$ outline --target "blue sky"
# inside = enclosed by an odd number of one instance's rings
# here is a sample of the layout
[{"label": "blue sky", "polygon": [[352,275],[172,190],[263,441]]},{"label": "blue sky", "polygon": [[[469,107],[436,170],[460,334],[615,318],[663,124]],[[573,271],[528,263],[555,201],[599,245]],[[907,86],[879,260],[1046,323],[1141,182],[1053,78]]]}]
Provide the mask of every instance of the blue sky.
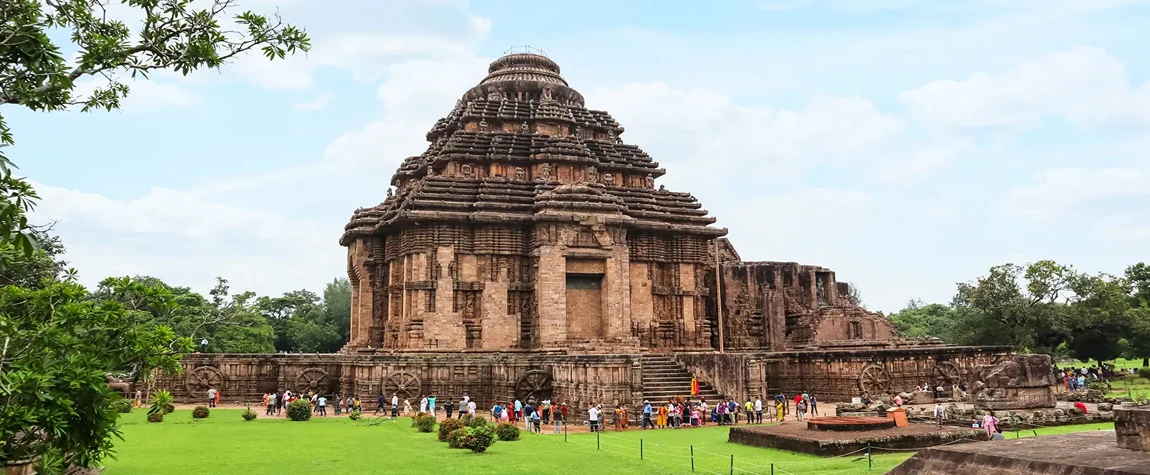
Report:
[{"label": "blue sky", "polygon": [[611,112],[627,129],[622,139],[645,149],[669,171],[661,184],[695,194],[725,228],[744,259],[795,261],[829,267],[859,286],[870,309],[896,311],[910,298],[948,302],[956,282],[973,279],[995,264],[1050,258],[1090,272],[1119,272],[1129,263],[1147,259],[1150,225],[1150,66],[1145,55],[1150,2],[1135,0],[833,0],[528,2],[433,0],[250,0],[240,4],[258,11],[276,10],[310,32],[315,47],[309,55],[271,64],[255,57],[186,77],[158,73],[150,83],[136,83],[121,112],[39,114],[5,108],[18,142],[10,152],[45,197],[35,219],[56,220],[73,264],[88,285],[110,275],[149,274],[206,292],[217,275],[229,278],[235,288],[267,294],[319,286],[346,271],[344,250],[335,242],[352,210],[382,201],[392,172],[402,158],[424,151],[423,135],[486,70],[486,64],[512,46],[528,44],[545,50],[591,107]]}]

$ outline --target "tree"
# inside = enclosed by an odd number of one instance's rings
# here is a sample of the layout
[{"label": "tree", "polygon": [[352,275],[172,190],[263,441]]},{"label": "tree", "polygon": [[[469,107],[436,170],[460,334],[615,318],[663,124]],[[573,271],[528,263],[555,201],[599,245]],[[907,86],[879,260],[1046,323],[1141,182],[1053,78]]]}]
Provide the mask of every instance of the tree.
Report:
[{"label": "tree", "polygon": [[853,303],[861,308],[866,309],[865,303],[862,299],[861,292],[856,285],[851,282],[847,282],[847,286],[848,290],[846,297]]},{"label": "tree", "polygon": [[348,341],[350,334],[351,299],[352,289],[348,278],[336,278],[326,286],[323,295],[323,300],[327,313],[327,319],[334,324],[341,341]]},{"label": "tree", "polygon": [[955,333],[975,332],[986,336],[1001,335],[1015,349],[1050,353],[1067,339],[1066,306],[1070,284],[1077,274],[1070,268],[1049,260],[1042,260],[1023,266],[1008,264],[992,267],[988,275],[970,283],[958,283],[958,291],[952,303],[960,318],[956,324]]},{"label": "tree", "polygon": [[50,234],[48,229],[42,229],[32,228],[30,233],[34,240],[37,249],[32,254],[26,254],[18,249],[11,243],[0,243],[0,286],[13,285],[28,288],[37,288],[47,285],[60,279],[68,272],[67,263],[61,259],[65,250],[63,245],[58,237]]},{"label": "tree", "polygon": [[903,310],[888,317],[895,325],[901,335],[908,338],[927,337],[936,337],[952,343],[955,339],[952,333],[955,322],[955,310],[948,305],[940,304],[925,304],[919,300],[911,300]]},{"label": "tree", "polygon": [[[200,9],[194,8],[191,0],[118,0],[122,4],[144,14],[137,34],[123,22],[108,17],[106,7],[114,0],[6,0],[0,3],[0,105],[18,105],[36,111],[60,111],[75,106],[84,111],[117,109],[130,90],[121,80],[125,77],[145,77],[155,70],[171,70],[185,75],[202,68],[216,68],[239,55],[257,48],[269,59],[283,58],[288,54],[310,49],[310,41],[303,30],[282,22],[278,15],[269,17],[246,11],[233,15],[236,0],[213,0],[210,6]],[[39,198],[28,182],[12,174],[16,165],[0,150],[0,241],[31,256],[37,246],[26,217]],[[63,48],[53,42],[49,34],[51,30],[67,30],[78,55],[69,61]],[[101,78],[106,81],[103,86],[87,93],[77,92],[77,83],[86,78]],[[15,144],[10,128],[0,114],[0,146]]]},{"label": "tree", "polygon": [[112,403],[120,397],[108,389],[104,372],[131,367],[145,373],[156,367],[169,371],[178,370],[178,355],[190,350],[191,342],[185,338],[177,338],[170,328],[134,325],[132,312],[116,301],[91,299],[83,287],[71,282],[57,282],[40,288],[0,287],[0,417],[0,461],[35,459],[41,465],[39,473],[59,473],[70,467],[92,467],[112,451],[112,438],[120,435]]},{"label": "tree", "polygon": [[1119,340],[1129,335],[1132,328],[1132,316],[1130,303],[1131,287],[1126,279],[1103,274],[1093,276],[1085,275],[1074,276],[1069,287],[1073,294],[1068,310],[1069,347],[1073,356],[1082,361],[1096,360],[1100,363],[1120,356]]}]

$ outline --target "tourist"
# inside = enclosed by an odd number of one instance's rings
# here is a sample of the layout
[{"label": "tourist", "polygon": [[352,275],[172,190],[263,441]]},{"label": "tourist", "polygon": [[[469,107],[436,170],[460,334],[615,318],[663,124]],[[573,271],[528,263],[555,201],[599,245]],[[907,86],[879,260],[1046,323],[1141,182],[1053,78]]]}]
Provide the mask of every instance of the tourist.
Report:
[{"label": "tourist", "polygon": [[398,401],[399,403],[397,393],[393,393],[391,400],[391,419],[397,419],[399,410]]},{"label": "tourist", "polygon": [[534,433],[541,433],[541,410],[532,407],[532,411],[530,415],[530,419],[533,429]]},{"label": "tourist", "polygon": [[436,395],[431,395],[428,399],[428,409],[434,420],[436,416]]},{"label": "tourist", "polygon": [[754,403],[748,398],[743,407],[744,412],[746,416],[746,424],[753,424],[755,420],[754,413]]},{"label": "tourist", "polygon": [[591,432],[598,432],[598,424],[600,413],[599,409],[595,404],[591,404],[588,410],[589,424]]},{"label": "tourist", "polygon": [[817,404],[817,400],[814,395],[810,395],[809,400],[809,404],[810,412],[812,416],[818,415]]},{"label": "tourist", "polygon": [[216,407],[216,403],[215,405],[217,391],[212,387],[207,391],[208,403],[208,407]]},{"label": "tourist", "polygon": [[721,402],[716,406],[716,411],[717,421],[718,425],[728,425],[727,410],[727,405]]},{"label": "tourist", "polygon": [[699,408],[701,413],[703,417],[699,424],[704,425],[707,419],[710,415],[709,407],[704,398],[700,396]]},{"label": "tourist", "polygon": [[777,422],[784,422],[785,413],[785,409],[784,404],[785,399],[777,398],[776,401],[776,418]]},{"label": "tourist", "polygon": [[559,413],[563,416],[563,420],[565,424],[568,417],[568,407],[566,403],[565,402],[560,404],[559,409]]},{"label": "tourist", "polygon": [[552,415],[552,420],[554,429],[554,434],[560,434],[563,425],[565,420],[565,411],[561,410],[555,410]]},{"label": "tourist", "polygon": [[738,424],[738,416],[739,404],[733,400],[729,400],[727,404],[728,406],[728,414],[731,419],[731,424]]},{"label": "tourist", "polygon": [[522,419],[523,414],[522,413],[523,407],[523,403],[518,399],[514,399],[514,407],[515,417],[518,419]]},{"label": "tourist", "polygon": [[991,437],[991,440],[1006,440],[1005,436],[1002,433],[1001,428],[996,428],[996,430]]},{"label": "tourist", "polygon": [[985,429],[988,439],[993,439],[993,435],[997,432],[997,426],[999,422],[999,418],[995,417],[993,411],[988,411],[986,415],[983,417],[982,424],[982,428]]},{"label": "tourist", "polygon": [[459,402],[459,409],[457,415],[457,419],[462,419],[467,410],[468,400],[465,395]]},{"label": "tourist", "polygon": [[899,395],[895,395],[892,399],[893,404],[898,407],[902,407],[903,403],[902,399]]},{"label": "tourist", "polygon": [[626,404],[622,404],[621,407],[622,423],[624,431],[629,428],[629,409]]},{"label": "tourist", "polygon": [[659,405],[656,411],[656,426],[659,428],[666,428],[667,424],[668,414],[668,409],[666,405]]},{"label": "tourist", "polygon": [[941,402],[936,402],[936,405],[934,409],[934,415],[938,429],[942,429],[943,422],[945,413],[945,410],[941,404]]},{"label": "tourist", "polygon": [[319,394],[313,393],[309,390],[309,404],[311,407],[313,413],[318,413],[319,411],[318,400]]},{"label": "tourist", "polygon": [[286,395],[285,392],[279,392],[276,397],[275,400],[276,407],[275,408],[276,415],[278,416],[286,404],[285,399]]},{"label": "tourist", "polygon": [[474,400],[469,400],[467,408],[468,415],[470,415],[473,419],[476,413],[476,408],[477,406]]},{"label": "tourist", "polygon": [[222,397],[222,393],[216,389],[214,397],[214,401],[212,407],[217,407]]},{"label": "tourist", "polygon": [[494,420],[498,421],[502,418],[502,414],[503,410],[502,406],[497,402],[491,409],[490,413]]},{"label": "tourist", "polygon": [[691,408],[691,423],[692,427],[699,427],[701,423],[701,412],[698,404],[693,404]]},{"label": "tourist", "polygon": [[799,400],[796,405],[796,413],[798,421],[802,421],[804,417],[807,410],[807,400]]},{"label": "tourist", "polygon": [[275,411],[276,401],[276,393],[270,393],[265,395],[265,415],[269,416],[274,415]]},{"label": "tourist", "polygon": [[1076,401],[1073,406],[1079,410],[1083,415],[1087,413],[1087,407],[1084,402],[1080,401]]},{"label": "tourist", "polygon": [[757,424],[763,424],[763,406],[762,402],[761,397],[756,397],[754,404],[754,409],[755,419]]},{"label": "tourist", "polygon": [[134,394],[134,401],[133,405],[138,408],[142,406],[142,391],[139,389],[137,389]]},{"label": "tourist", "polygon": [[427,412],[428,406],[428,399],[426,396],[422,396],[420,400],[419,413],[422,414]]},{"label": "tourist", "polygon": [[354,410],[357,411],[361,411],[362,413],[362,404],[360,399],[355,397],[354,402]]},{"label": "tourist", "polygon": [[524,426],[525,430],[530,431],[532,430],[532,417],[537,410],[531,398],[529,398],[523,408],[523,418]]},{"label": "tourist", "polygon": [[454,403],[452,401],[449,397],[444,404],[445,414],[445,420],[449,420],[451,419],[454,407]]},{"label": "tourist", "polygon": [[318,411],[320,416],[325,416],[327,415],[326,411],[327,399],[326,397],[322,395],[318,397]]},{"label": "tourist", "polygon": [[644,430],[648,429],[648,425],[654,428],[654,426],[651,422],[652,417],[653,409],[651,405],[648,400],[643,400],[643,408],[641,412],[641,429]]}]

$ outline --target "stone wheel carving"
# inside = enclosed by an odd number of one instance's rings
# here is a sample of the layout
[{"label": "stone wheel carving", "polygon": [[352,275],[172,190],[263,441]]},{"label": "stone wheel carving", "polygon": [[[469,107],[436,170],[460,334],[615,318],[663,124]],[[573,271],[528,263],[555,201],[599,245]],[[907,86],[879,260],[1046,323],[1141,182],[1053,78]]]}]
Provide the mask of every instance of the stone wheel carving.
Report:
[{"label": "stone wheel carving", "polygon": [[304,369],[296,378],[296,387],[301,393],[310,390],[318,392],[324,387],[324,383],[327,376],[327,372],[320,368],[313,367]]},{"label": "stone wheel carving", "polygon": [[889,392],[891,385],[891,378],[889,372],[883,367],[876,365],[870,365],[861,370],[858,380],[860,390],[872,394],[883,394]]},{"label": "stone wheel carving", "polygon": [[206,391],[211,388],[222,389],[225,380],[223,375],[217,368],[205,366],[196,368],[188,372],[185,378],[185,386],[189,394],[194,397],[207,397]]},{"label": "stone wheel carving", "polygon": [[541,370],[529,370],[517,380],[515,388],[515,394],[518,399],[525,401],[532,396],[540,400],[552,398],[553,389],[552,384],[553,380],[551,375],[547,371]]},{"label": "stone wheel carving", "polygon": [[412,399],[419,396],[421,385],[418,377],[411,373],[405,372],[399,372],[388,376],[382,387],[385,395],[397,394],[400,399]]},{"label": "stone wheel carving", "polygon": [[957,384],[961,381],[961,376],[962,372],[958,366],[952,362],[947,361],[936,364],[933,372],[936,381],[944,382],[946,388],[952,385]]}]

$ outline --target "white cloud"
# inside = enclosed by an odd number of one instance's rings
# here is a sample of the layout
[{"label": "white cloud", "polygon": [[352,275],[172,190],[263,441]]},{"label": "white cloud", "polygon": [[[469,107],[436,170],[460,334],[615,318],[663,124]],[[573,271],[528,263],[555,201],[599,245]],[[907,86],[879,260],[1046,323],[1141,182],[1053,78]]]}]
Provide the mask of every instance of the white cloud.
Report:
[{"label": "white cloud", "polygon": [[324,93],[315,99],[307,102],[294,104],[293,108],[301,110],[319,110],[324,108],[330,101],[332,97],[332,93]]},{"label": "white cloud", "polygon": [[1150,101],[1150,82],[1139,89],[1131,86],[1122,63],[1104,50],[1088,47],[1079,47],[1063,52],[1051,54],[1023,62],[999,75],[980,72],[963,81],[938,80],[916,89],[905,91],[898,95],[899,100],[906,104],[914,116],[931,124],[956,127],[1014,127],[1035,125],[1046,114],[1057,114],[1081,125],[1096,125],[1117,119],[1132,118],[1150,119],[1145,107]]},{"label": "white cloud", "polygon": [[474,15],[470,15],[468,18],[470,23],[476,32],[480,35],[486,35],[492,30],[492,21],[488,18]]},{"label": "white cloud", "polygon": [[[202,98],[190,90],[180,85],[170,83],[144,79],[136,80],[129,78],[114,78],[129,87],[129,93],[121,102],[121,110],[125,112],[143,112],[172,107],[186,107],[202,102]],[[87,78],[76,82],[72,97],[81,98],[86,98],[95,90],[107,87],[109,81],[101,76],[97,78]]]},{"label": "white cloud", "polygon": [[1140,198],[1150,196],[1150,169],[1112,167],[1096,169],[1072,168],[1053,169],[1044,171],[1037,176],[1037,183],[1012,189],[1007,196],[1003,208],[1007,215],[1041,221],[1051,221],[1066,218],[1077,206],[1109,199],[1124,198]]}]

